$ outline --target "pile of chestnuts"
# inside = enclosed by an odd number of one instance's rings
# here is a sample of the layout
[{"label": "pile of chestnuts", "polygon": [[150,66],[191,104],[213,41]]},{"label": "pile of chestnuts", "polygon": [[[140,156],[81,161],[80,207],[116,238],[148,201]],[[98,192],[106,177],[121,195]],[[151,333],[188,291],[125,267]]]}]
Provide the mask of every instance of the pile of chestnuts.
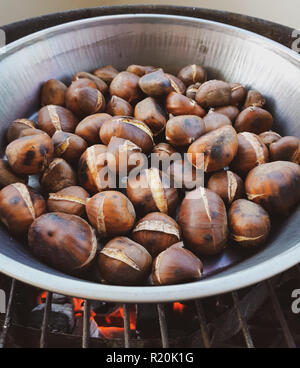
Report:
[{"label": "pile of chestnuts", "polygon": [[[255,249],[267,243],[273,216],[288,215],[300,200],[300,139],[291,135],[283,137],[273,130],[273,117],[266,107],[266,99],[259,91],[246,89],[242,84],[208,79],[206,71],[200,64],[183,67],[176,76],[153,66],[131,65],[123,72],[110,65],[99,68],[93,74],[81,71],[75,74],[70,85],[54,79],[44,82],[41,91],[41,106],[36,121],[20,118],[10,123],[6,132],[7,145],[4,158],[0,160],[0,220],[12,235],[21,240],[26,240],[28,248],[37,259],[63,272],[109,284],[120,285],[164,285],[190,282],[201,278],[206,259],[222,252],[228,247],[243,249]],[[200,171],[205,179],[201,185],[195,185],[193,179]],[[148,157],[155,152],[159,165],[154,166]],[[37,178],[39,185],[35,188],[31,183],[32,178]],[[193,175],[188,179],[187,170]],[[130,175],[139,168],[136,175]],[[161,163],[169,161],[167,166]],[[187,154],[188,160],[182,158]]]}]

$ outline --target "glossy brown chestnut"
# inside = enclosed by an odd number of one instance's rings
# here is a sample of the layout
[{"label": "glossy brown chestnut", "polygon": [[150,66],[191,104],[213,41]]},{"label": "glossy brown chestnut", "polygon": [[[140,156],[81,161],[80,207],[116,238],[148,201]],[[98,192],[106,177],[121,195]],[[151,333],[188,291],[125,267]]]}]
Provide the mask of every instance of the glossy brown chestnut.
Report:
[{"label": "glossy brown chestnut", "polygon": [[240,112],[240,111],[237,107],[232,105],[227,105],[229,106],[225,106],[213,108],[213,111],[217,113],[220,113],[227,116],[232,122],[233,123],[234,123],[236,119]]},{"label": "glossy brown chestnut", "polygon": [[106,83],[100,78],[92,74],[85,72],[79,72],[74,75],[73,80],[74,81],[82,79],[88,79],[92,81],[96,86],[99,91],[103,94],[104,94],[108,91],[108,87]]},{"label": "glossy brown chestnut", "polygon": [[244,86],[239,83],[232,83],[230,84],[231,90],[231,103],[236,106],[238,106],[242,104],[245,100],[247,92]]},{"label": "glossy brown chestnut", "polygon": [[158,157],[160,159],[164,159],[164,158],[168,159],[169,157],[177,152],[170,144],[166,143],[158,143],[158,144],[154,146],[153,151]]},{"label": "glossy brown chestnut", "polygon": [[297,137],[291,136],[286,136],[281,138],[275,142],[269,145],[270,161],[291,161],[300,164],[300,141]]},{"label": "glossy brown chestnut", "polygon": [[132,236],[133,240],[145,247],[152,257],[156,257],[159,253],[181,240],[181,230],[179,226],[174,219],[163,213],[159,212],[150,213],[141,219],[133,230]]},{"label": "glossy brown chestnut", "polygon": [[166,115],[164,111],[158,102],[152,97],[149,97],[139,102],[135,107],[134,112],[134,117],[139,120],[144,122],[151,130],[154,135],[158,135],[165,127],[167,122]]},{"label": "glossy brown chestnut", "polygon": [[93,194],[105,190],[109,189],[112,185],[111,178],[108,174],[107,159],[107,147],[103,145],[98,144],[90,147],[83,153],[79,161],[78,168],[78,175],[79,183],[88,191]]},{"label": "glossy brown chestnut", "polygon": [[195,281],[201,278],[203,270],[203,265],[199,258],[197,257],[191,252],[183,247],[183,243],[180,242],[173,245],[167,249],[162,252],[154,259],[152,269],[152,278],[155,285],[164,285],[177,284]]},{"label": "glossy brown chestnut", "polygon": [[166,127],[166,139],[172,146],[177,147],[186,147],[197,139],[205,133],[205,127],[203,119],[197,116],[193,115],[183,115],[179,116],[176,116],[168,120]]},{"label": "glossy brown chestnut", "polygon": [[263,97],[261,93],[255,90],[249,90],[247,93],[245,102],[243,108],[244,109],[245,109],[251,106],[262,107],[265,105],[266,101],[264,97]]},{"label": "glossy brown chestnut", "polygon": [[129,199],[123,194],[117,191],[104,191],[106,192],[99,193],[95,195],[86,202],[86,211],[90,222],[96,229],[101,238],[110,238],[121,235],[127,234],[134,226],[136,216],[134,208]]},{"label": "glossy brown chestnut", "polygon": [[110,94],[111,96],[115,95],[125,100],[130,103],[133,103],[140,99],[141,95],[141,92],[139,88],[139,77],[135,74],[125,71],[118,73],[112,81],[110,85]]},{"label": "glossy brown chestnut", "polygon": [[197,83],[197,82],[202,83],[206,81],[207,77],[206,71],[205,70],[202,66],[194,64],[185,67],[181,69],[177,75],[179,79],[183,81],[186,86]]},{"label": "glossy brown chestnut", "polygon": [[284,161],[274,161],[276,162],[267,163],[256,167],[249,172],[245,182],[245,189],[248,199],[254,201],[262,206],[271,214],[275,213],[283,216],[288,214],[292,208],[296,206],[300,199],[300,167],[295,163]]},{"label": "glossy brown chestnut", "polygon": [[106,82],[109,85],[112,81],[119,73],[119,71],[112,66],[110,65],[108,65],[98,69],[94,72],[94,75]]},{"label": "glossy brown chestnut", "polygon": [[259,135],[260,139],[261,138],[265,145],[269,147],[270,144],[277,141],[281,138],[283,138],[279,134],[271,130],[269,131],[264,132],[260,134]]},{"label": "glossy brown chestnut", "polygon": [[167,77],[162,69],[158,69],[154,71],[147,74],[140,78],[139,82],[139,86],[140,88],[146,95],[155,97],[156,96],[160,96],[165,95],[172,91],[171,80]]},{"label": "glossy brown chestnut", "polygon": [[21,133],[23,130],[31,128],[32,129],[36,128],[36,124],[35,122],[28,119],[16,119],[11,123],[7,129],[6,136],[7,142],[10,143],[14,140],[19,138]]},{"label": "glossy brown chestnut", "polygon": [[255,106],[250,106],[242,111],[238,116],[235,121],[235,125],[234,126],[237,132],[241,132],[245,131],[257,134],[270,130],[273,124],[273,118],[271,114],[267,111],[259,107]]},{"label": "glossy brown chestnut", "polygon": [[35,219],[45,212],[46,212],[46,203],[43,197],[22,183],[14,183],[3,188],[0,192],[0,220],[8,229],[10,233],[19,236],[26,235],[29,227]]},{"label": "glossy brown chestnut", "polygon": [[246,175],[251,169],[258,165],[268,162],[268,149],[260,138],[260,137],[255,134],[247,132],[238,133],[238,148],[237,153],[234,159],[231,163],[230,166],[233,170],[235,172],[242,176]]},{"label": "glossy brown chestnut", "polygon": [[117,173],[123,177],[127,175],[132,169],[139,165],[144,163],[147,159],[142,153],[142,149],[130,141],[125,139],[119,138],[113,136],[107,148],[107,160],[108,168],[113,172]]},{"label": "glossy brown chestnut", "polygon": [[105,121],[100,130],[100,138],[104,145],[108,145],[112,136],[114,136],[125,139],[129,140],[134,143],[141,148],[144,153],[149,153],[152,151],[154,143],[153,140],[153,135],[151,131],[147,125],[143,122],[137,119],[130,117],[114,117]]},{"label": "glossy brown chestnut", "polygon": [[77,180],[75,171],[72,168],[64,159],[60,158],[54,158],[51,162],[46,170],[43,174],[40,180],[41,185],[44,191],[50,193],[57,192],[66,187],[73,186],[77,185]]},{"label": "glossy brown chestnut", "polygon": [[161,172],[156,168],[151,168],[140,171],[142,172],[136,177],[129,177],[127,184],[127,195],[140,215],[145,215],[150,212],[155,212],[159,211],[163,213],[171,214],[175,211],[178,201],[178,194],[177,189],[170,187],[170,182],[169,178],[166,174]]},{"label": "glossy brown chestnut", "polygon": [[75,134],[65,132],[61,131],[56,131],[52,138],[52,140],[54,147],[54,153],[56,157],[60,157],[62,158],[72,165],[77,165],[78,161],[83,153],[87,148],[88,146],[85,140],[79,136]]},{"label": "glossy brown chestnut", "polygon": [[196,94],[197,91],[201,84],[201,83],[198,82],[198,83],[193,84],[187,87],[185,95],[189,98],[195,100]]},{"label": "glossy brown chestnut", "polygon": [[49,163],[52,158],[54,150],[53,145],[51,139],[48,135],[44,134],[37,134],[39,135],[34,135],[20,138],[13,141],[7,146],[5,152],[10,166],[15,173],[20,175],[24,174],[29,175],[37,174],[43,172]]},{"label": "glossy brown chestnut", "polygon": [[29,129],[25,129],[20,132],[19,137],[19,138],[35,135],[43,134],[48,136],[48,134],[46,132],[39,129],[33,128],[27,128]]},{"label": "glossy brown chestnut", "polygon": [[204,116],[203,120],[204,122],[205,128],[205,132],[207,133],[211,131],[219,128],[226,125],[232,125],[231,121],[226,115],[210,110],[208,114]]},{"label": "glossy brown chestnut", "polygon": [[73,113],[69,110],[63,107],[54,105],[47,105],[40,109],[38,115],[38,128],[46,132],[50,137],[57,131],[63,131],[73,133],[77,124],[78,124],[78,120]]},{"label": "glossy brown chestnut", "polygon": [[206,113],[204,109],[200,106],[193,100],[181,94],[174,92],[170,92],[172,93],[169,93],[166,99],[166,109],[168,113],[176,116],[177,115],[195,115],[201,117],[203,117]]},{"label": "glossy brown chestnut", "polygon": [[7,161],[3,159],[0,159],[0,188],[1,188],[14,183],[20,183],[27,184],[28,178],[26,175],[17,176],[11,169]]},{"label": "glossy brown chestnut", "polygon": [[65,104],[65,95],[67,90],[67,86],[63,83],[62,82],[55,79],[51,79],[49,80],[43,84],[41,95],[41,106],[51,105],[55,105],[64,106]]},{"label": "glossy brown chestnut", "polygon": [[203,187],[199,187],[193,191],[189,192],[184,199],[179,210],[178,223],[181,227],[184,244],[188,249],[197,254],[204,255],[213,255],[221,252],[226,247],[228,233],[226,209],[224,203],[219,195]]},{"label": "glossy brown chestnut", "polygon": [[77,126],[75,132],[75,134],[79,136],[85,140],[90,146],[96,144],[100,142],[99,132],[101,127],[106,120],[112,117],[110,115],[106,113],[97,113],[99,114],[94,114],[87,117],[82,120]]},{"label": "glossy brown chestnut", "polygon": [[117,237],[107,243],[98,255],[97,262],[101,278],[108,284],[121,285],[139,285],[145,282],[150,274],[151,271],[152,257],[143,246],[126,237]]},{"label": "glossy brown chestnut", "polygon": [[234,201],[243,197],[244,197],[245,193],[244,188],[244,184],[242,180],[238,175],[233,172],[229,170],[222,170],[222,171],[214,173],[209,179],[207,184],[207,188],[218,194],[221,197],[225,204],[230,205]]},{"label": "glossy brown chestnut", "polygon": [[198,90],[196,94],[196,102],[204,108],[223,106],[231,104],[231,88],[229,84],[223,81],[219,80],[209,80],[201,85]]},{"label": "glossy brown chestnut", "polygon": [[176,160],[172,162],[168,168],[167,172],[170,177],[171,181],[175,188],[180,188],[186,190],[190,190],[194,189],[199,186],[204,186],[204,175],[203,171],[195,168],[188,160]]},{"label": "glossy brown chestnut", "polygon": [[66,213],[74,215],[83,216],[85,213],[85,207],[86,201],[89,197],[89,193],[79,186],[71,186],[63,189],[55,193],[49,193],[49,197],[47,201],[47,207],[50,212],[59,212]]},{"label": "glossy brown chestnut", "polygon": [[271,223],[268,213],[259,205],[246,199],[239,199],[233,202],[228,213],[228,221],[231,234],[231,237],[236,244],[243,247],[248,247],[257,246],[265,243],[270,231]]},{"label": "glossy brown chestnut", "polygon": [[65,98],[66,107],[70,110],[74,112],[76,114],[79,109],[78,104],[78,91],[83,88],[90,88],[97,89],[97,87],[95,83],[90,79],[86,78],[81,78],[74,81],[72,81],[71,85],[68,87]]},{"label": "glossy brown chestnut", "polygon": [[107,105],[106,112],[111,115],[114,116],[132,116],[133,114],[133,107],[125,100],[117,96],[112,96]]},{"label": "glossy brown chestnut", "polygon": [[186,87],[184,83],[180,79],[173,75],[168,73],[165,73],[165,76],[170,80],[172,91],[177,92],[175,93],[185,94],[186,90]]},{"label": "glossy brown chestnut", "polygon": [[190,146],[188,150],[188,157],[191,163],[198,169],[204,169],[205,172],[210,172],[219,170],[229,165],[237,153],[238,147],[238,140],[236,132],[232,126],[227,125],[205,134],[199,138],[193,143]]},{"label": "glossy brown chestnut", "polygon": [[39,217],[31,224],[28,234],[28,244],[29,248],[35,256],[43,262],[54,268],[66,273],[77,274],[87,268],[95,258],[97,249],[97,241],[95,233],[93,229],[85,220],[78,216],[64,213],[54,212],[50,212]]},{"label": "glossy brown chestnut", "polygon": [[68,99],[67,105],[69,109],[73,111],[77,116],[84,117],[88,115],[99,113],[104,111],[106,107],[106,102],[104,97],[102,93],[98,89],[88,87],[75,89],[72,95],[72,104]]},{"label": "glossy brown chestnut", "polygon": [[129,65],[126,70],[128,72],[130,72],[137,75],[137,76],[141,77],[146,74],[153,71],[154,69],[154,67],[152,66],[147,66],[137,65],[131,64],[133,65]]}]

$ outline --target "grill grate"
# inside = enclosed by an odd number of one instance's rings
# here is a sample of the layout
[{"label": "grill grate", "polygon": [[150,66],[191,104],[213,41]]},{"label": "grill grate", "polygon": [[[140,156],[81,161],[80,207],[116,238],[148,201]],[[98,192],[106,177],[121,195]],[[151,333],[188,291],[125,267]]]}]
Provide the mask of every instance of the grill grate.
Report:
[{"label": "grill grate", "polygon": [[[276,293],[276,289],[273,284],[273,279],[269,279],[256,285],[256,297],[260,298],[259,290],[265,290],[274,310],[277,321],[280,327],[280,331],[288,348],[296,348],[296,343]],[[237,291],[232,291],[230,294],[233,301],[233,313],[234,313],[239,325],[231,328],[233,336],[239,331],[241,331],[246,348],[255,348],[247,319],[246,307],[242,306],[242,302]],[[212,347],[217,344],[213,337],[215,333],[210,333],[211,326],[206,322],[205,311],[203,300],[196,300],[194,301],[199,323],[199,328],[202,346],[206,348]],[[0,348],[5,347],[8,335],[12,322],[16,286],[19,282],[12,278],[6,314],[4,320],[0,337]],[[40,348],[44,348],[48,346],[49,328],[49,318],[51,310],[52,298],[52,292],[47,292],[46,302],[40,336]],[[165,304],[157,304],[157,308],[162,347],[167,348],[170,346],[165,308]],[[84,300],[83,319],[82,348],[88,348],[90,345],[90,320],[91,304],[89,300]],[[130,313],[129,304],[123,304],[124,316],[124,348],[131,348],[131,338]],[[295,266],[294,271],[298,273],[298,279],[300,279],[300,269],[299,264]],[[214,328],[218,329],[218,323]],[[223,346],[229,346],[224,343]]]}]

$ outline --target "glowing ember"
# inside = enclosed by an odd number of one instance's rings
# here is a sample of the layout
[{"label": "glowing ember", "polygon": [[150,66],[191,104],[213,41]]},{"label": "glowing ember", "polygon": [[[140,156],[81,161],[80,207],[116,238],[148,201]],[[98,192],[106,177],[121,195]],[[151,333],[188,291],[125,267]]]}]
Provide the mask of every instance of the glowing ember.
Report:
[{"label": "glowing ember", "polygon": [[186,306],[178,302],[174,302],[176,303],[173,303],[173,310],[176,312],[182,313],[184,311],[185,307]]}]

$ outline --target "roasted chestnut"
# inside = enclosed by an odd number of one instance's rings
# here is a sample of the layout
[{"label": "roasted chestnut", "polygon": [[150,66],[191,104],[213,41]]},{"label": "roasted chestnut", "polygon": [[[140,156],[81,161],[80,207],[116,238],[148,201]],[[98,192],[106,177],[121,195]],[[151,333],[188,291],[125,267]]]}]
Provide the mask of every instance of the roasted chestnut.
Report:
[{"label": "roasted chestnut", "polygon": [[140,215],[145,215],[150,212],[154,212],[159,211],[163,213],[171,214],[175,211],[178,201],[178,190],[170,186],[170,181],[167,175],[156,168],[151,168],[140,171],[142,172],[136,177],[129,177],[127,183],[127,195]]},{"label": "roasted chestnut", "polygon": [[219,113],[225,115],[234,123],[236,119],[240,112],[240,111],[237,107],[232,105],[228,105],[228,106],[217,107],[212,109],[214,112]]},{"label": "roasted chestnut", "polygon": [[164,111],[158,102],[152,97],[149,97],[139,102],[135,107],[134,112],[134,117],[139,120],[144,122],[151,130],[154,135],[158,135],[165,127],[167,122],[166,115]]},{"label": "roasted chestnut", "polygon": [[43,134],[48,136],[48,134],[46,132],[39,129],[33,128],[27,128],[29,129],[24,129],[20,132],[19,137],[19,138],[35,135]]},{"label": "roasted chestnut", "polygon": [[100,138],[103,144],[108,145],[112,136],[114,136],[125,139],[129,140],[134,143],[141,148],[144,153],[149,153],[152,151],[154,142],[153,141],[153,135],[151,131],[147,125],[143,122],[137,119],[130,117],[114,117],[105,121],[100,130]]},{"label": "roasted chestnut", "polygon": [[97,86],[96,85],[91,79],[85,78],[81,78],[72,82],[70,86],[68,87],[65,98],[66,106],[67,108],[75,113],[80,115],[81,113],[78,100],[79,100],[78,92],[80,89],[87,88],[92,88],[97,90]]},{"label": "roasted chestnut", "polygon": [[167,159],[175,153],[176,153],[176,151],[170,144],[166,143],[158,143],[158,144],[154,146],[153,151],[158,157],[160,160]]},{"label": "roasted chestnut", "polygon": [[26,235],[29,227],[35,219],[45,212],[46,212],[46,203],[43,197],[22,183],[14,183],[3,188],[0,192],[0,220],[8,229],[10,233],[19,236]]},{"label": "roasted chestnut", "polygon": [[146,74],[153,71],[154,69],[154,67],[152,66],[147,66],[137,65],[131,64],[133,65],[129,65],[126,70],[128,72],[130,72],[137,75],[137,76],[141,77]]},{"label": "roasted chestnut", "polygon": [[231,90],[231,102],[232,104],[237,106],[241,105],[244,101],[245,100],[247,91],[246,90],[244,86],[239,83],[232,83],[230,84]]},{"label": "roasted chestnut", "polygon": [[14,140],[19,138],[21,133],[23,130],[31,128],[32,129],[36,128],[36,124],[34,121],[27,119],[16,119],[11,123],[7,129],[6,136],[7,142],[9,143],[13,141]]},{"label": "roasted chestnut", "polygon": [[181,240],[181,230],[179,226],[174,219],[163,213],[159,212],[153,212],[148,214],[139,221],[134,229],[132,234],[133,240],[145,247],[152,257],[156,257],[159,253]]},{"label": "roasted chestnut", "polygon": [[117,96],[112,96],[110,100],[107,105],[106,112],[111,115],[114,116],[132,116],[133,112],[133,109],[131,105],[125,100]]},{"label": "roasted chestnut", "polygon": [[245,189],[248,199],[262,206],[271,214],[287,215],[294,206],[296,206],[300,199],[300,167],[295,163],[284,161],[274,161],[276,162],[267,163],[256,167],[249,172],[245,182]]},{"label": "roasted chestnut", "polygon": [[262,107],[265,105],[266,101],[264,97],[263,97],[261,93],[255,90],[249,90],[247,93],[245,102],[243,108],[244,109],[245,109],[251,106]]},{"label": "roasted chestnut", "polygon": [[54,144],[54,150],[55,156],[60,157],[67,161],[69,163],[73,165],[77,164],[79,159],[88,146],[85,140],[75,134],[65,132],[61,131],[56,131],[52,138],[53,146]]},{"label": "roasted chestnut", "polygon": [[179,71],[178,75],[177,75],[179,79],[183,81],[186,86],[197,83],[197,82],[202,83],[206,81],[207,77],[206,71],[205,70],[202,66],[194,64],[186,66]]},{"label": "roasted chestnut", "polygon": [[186,247],[193,252],[200,255],[213,255],[221,252],[226,247],[228,233],[226,209],[224,203],[219,195],[203,187],[200,187],[188,193],[184,199],[179,210],[178,221],[182,231],[183,240]]},{"label": "roasted chestnut", "polygon": [[259,136],[265,145],[269,147],[270,144],[277,141],[281,138],[283,138],[279,134],[275,132],[270,130],[271,131],[262,132],[264,133],[259,134]]},{"label": "roasted chestnut", "polygon": [[88,191],[93,194],[94,194],[103,190],[106,190],[112,187],[111,177],[108,172],[107,163],[107,147],[99,144],[100,145],[94,145],[88,148],[82,155],[79,161],[78,170],[78,175],[79,183]]},{"label": "roasted chestnut", "polygon": [[106,83],[100,78],[92,74],[85,72],[79,72],[75,74],[73,78],[73,81],[79,80],[85,78],[83,79],[88,79],[92,81],[96,86],[99,91],[103,94],[104,94],[108,91],[108,87]]},{"label": "roasted chestnut", "polygon": [[37,134],[39,135],[34,135],[20,138],[13,141],[6,147],[5,153],[10,166],[15,173],[20,175],[24,174],[29,175],[37,174],[43,172],[49,163],[53,155],[54,148],[51,139],[48,135],[44,134]]},{"label": "roasted chestnut", "polygon": [[180,79],[175,76],[171,74],[165,73],[165,76],[170,80],[172,91],[177,92],[175,93],[185,94],[186,90],[186,87],[184,83]]},{"label": "roasted chestnut", "polygon": [[41,185],[44,191],[48,192],[57,192],[66,187],[73,186],[77,185],[77,180],[75,171],[72,168],[64,159],[58,158],[54,158],[51,162],[46,170],[43,174],[40,180]]},{"label": "roasted chestnut", "polygon": [[230,205],[234,201],[243,197],[245,193],[244,190],[244,184],[242,180],[238,175],[233,172],[229,170],[222,170],[222,171],[214,173],[209,179],[207,184],[207,188],[213,191],[219,195],[225,203],[225,204]]},{"label": "roasted chestnut", "polygon": [[260,137],[255,134],[247,132],[238,133],[238,148],[237,153],[234,159],[229,166],[236,172],[240,175],[243,176],[249,172],[253,168],[258,165],[268,162],[268,150],[267,148],[260,138]]},{"label": "roasted chestnut", "polygon": [[109,85],[112,81],[119,73],[119,71],[112,66],[110,65],[108,65],[98,69],[94,72],[94,75],[106,82]]},{"label": "roasted chestnut", "polygon": [[197,91],[196,96],[196,102],[204,108],[223,106],[231,104],[231,98],[232,100],[231,92],[231,88],[229,84],[223,81],[219,80],[209,80],[201,85]]},{"label": "roasted chestnut", "polygon": [[139,86],[140,88],[146,95],[151,96],[158,96],[165,95],[172,91],[171,80],[167,77],[162,69],[158,69],[154,71],[147,74],[143,76],[139,79]]},{"label": "roasted chestnut", "polygon": [[185,95],[189,98],[195,100],[196,93],[201,84],[201,83],[198,82],[189,86],[188,87],[186,90],[186,91]]},{"label": "roasted chestnut", "polygon": [[88,144],[88,145],[92,145],[96,144],[100,142],[99,132],[101,127],[106,120],[112,117],[111,116],[111,115],[104,113],[99,113],[97,114],[91,115],[83,119],[77,126],[75,132],[75,134],[83,138]]},{"label": "roasted chestnut", "polygon": [[178,160],[173,161],[168,168],[167,172],[170,177],[171,181],[175,188],[180,188],[186,190],[190,190],[194,189],[199,186],[204,186],[204,174],[203,170],[196,169],[188,160]]},{"label": "roasted chestnut", "polygon": [[97,247],[97,239],[94,230],[85,220],[78,216],[64,213],[55,212],[51,212],[38,217],[32,224],[29,229],[28,236],[28,245],[33,254],[44,263],[63,272],[77,274],[87,268],[95,258]]},{"label": "roasted chestnut", "polygon": [[106,192],[98,193],[86,201],[86,211],[90,222],[96,229],[101,238],[110,238],[121,235],[127,234],[133,227],[135,222],[136,216],[134,208],[129,199],[123,194],[117,191],[104,191]]},{"label": "roasted chestnut", "polygon": [[197,139],[205,133],[205,127],[203,119],[197,116],[193,115],[183,115],[179,116],[176,116],[168,120],[166,127],[166,139],[169,143],[175,147],[186,147]]},{"label": "roasted chestnut", "polygon": [[275,142],[269,145],[270,161],[291,161],[300,164],[300,141],[297,137],[291,136],[286,136],[281,138]]},{"label": "roasted chestnut", "polygon": [[46,132],[50,137],[57,131],[63,131],[73,133],[78,122],[78,120],[71,111],[63,107],[54,105],[47,105],[40,109],[38,115],[38,128]]},{"label": "roasted chestnut", "polygon": [[273,118],[271,114],[267,111],[259,107],[255,106],[250,106],[242,111],[238,116],[235,121],[235,125],[234,126],[237,132],[241,132],[245,131],[250,132],[257,134],[267,131],[272,128],[273,122]]},{"label": "roasted chestnut", "polygon": [[152,278],[155,285],[163,285],[176,284],[194,281],[199,279],[202,275],[203,269],[203,265],[199,258],[197,257],[191,252],[183,247],[183,243],[181,242],[173,245],[167,249],[162,252],[154,259],[152,269]]},{"label": "roasted chestnut", "polygon": [[89,87],[84,88],[79,88],[75,89],[72,93],[72,99],[70,100],[68,92],[67,93],[67,107],[71,110],[78,116],[84,117],[85,116],[102,112],[106,109],[106,102],[104,97],[102,93],[97,89]]},{"label": "roasted chestnut", "polygon": [[0,186],[1,188],[14,183],[20,183],[27,184],[28,178],[26,175],[17,176],[11,169],[7,161],[3,159],[0,159]]},{"label": "roasted chestnut", "polygon": [[219,128],[226,125],[232,125],[231,121],[226,115],[219,113],[216,112],[212,110],[210,110],[208,114],[204,116],[203,120],[204,122],[205,128],[205,132],[207,133],[211,131]]},{"label": "roasted chestnut", "polygon": [[47,201],[47,207],[50,212],[59,212],[66,213],[74,215],[83,216],[85,213],[85,207],[86,201],[89,197],[89,193],[86,192],[82,187],[78,186],[71,186],[63,189],[55,193],[49,193],[49,197]]},{"label": "roasted chestnut", "polygon": [[99,272],[101,277],[106,283],[118,285],[138,285],[145,282],[150,274],[152,261],[152,257],[144,247],[130,239],[126,237],[117,237],[108,242],[102,249],[97,259],[97,263],[99,268]]},{"label": "roasted chestnut", "polygon": [[232,126],[227,125],[205,134],[196,140],[195,142],[191,144],[188,150],[188,158],[195,167],[199,169],[204,169],[205,172],[210,172],[219,170],[229,165],[237,153],[238,147],[238,140],[236,132]]},{"label": "roasted chestnut", "polygon": [[181,94],[174,92],[170,92],[172,93],[169,93],[166,99],[166,109],[168,113],[176,116],[177,115],[196,115],[200,117],[203,117],[206,113],[204,109],[200,106],[193,100]]},{"label": "roasted chestnut", "polygon": [[65,95],[67,90],[67,86],[63,83],[62,82],[55,79],[51,79],[49,80],[43,84],[41,95],[41,106],[51,105],[55,105],[64,106],[65,104]]},{"label": "roasted chestnut", "polygon": [[268,237],[271,225],[269,215],[260,205],[245,199],[239,199],[233,202],[228,213],[228,222],[231,233],[231,237],[235,243],[243,247],[250,247],[263,244]]},{"label": "roasted chestnut", "polygon": [[116,75],[112,81],[110,85],[110,94],[111,96],[115,95],[125,100],[130,103],[133,103],[140,99],[141,93],[139,87],[139,77],[135,74],[125,71],[123,71]]}]

